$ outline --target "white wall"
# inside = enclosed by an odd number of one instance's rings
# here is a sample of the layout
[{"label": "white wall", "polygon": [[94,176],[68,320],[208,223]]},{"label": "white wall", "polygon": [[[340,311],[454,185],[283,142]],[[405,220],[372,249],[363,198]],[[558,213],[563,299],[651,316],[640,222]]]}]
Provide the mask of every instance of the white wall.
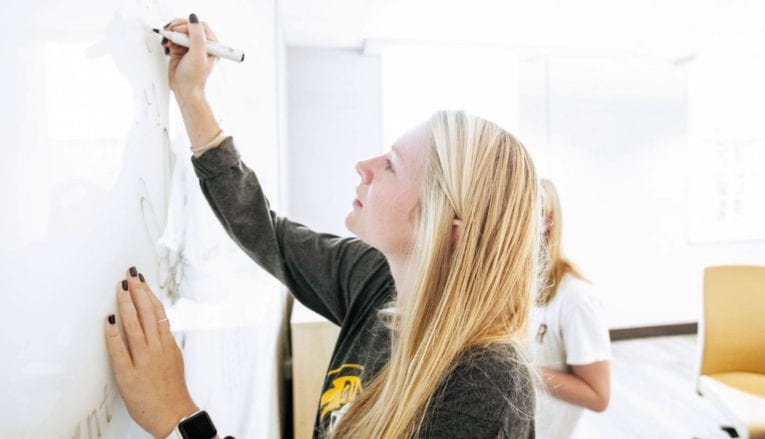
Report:
[{"label": "white wall", "polygon": [[289,48],[287,67],[288,86],[289,174],[289,209],[291,218],[319,231],[343,235],[350,235],[344,225],[345,216],[350,211],[359,179],[354,169],[356,162],[382,153],[380,78],[379,58],[364,56],[356,50],[344,50]]}]

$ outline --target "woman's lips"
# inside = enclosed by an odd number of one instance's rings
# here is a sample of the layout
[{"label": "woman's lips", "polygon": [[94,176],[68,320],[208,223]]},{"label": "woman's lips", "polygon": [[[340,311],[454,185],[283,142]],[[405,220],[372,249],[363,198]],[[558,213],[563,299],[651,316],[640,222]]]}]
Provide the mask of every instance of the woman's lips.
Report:
[{"label": "woman's lips", "polygon": [[359,208],[363,207],[362,203],[357,199],[354,199],[353,204],[354,207],[358,207]]}]

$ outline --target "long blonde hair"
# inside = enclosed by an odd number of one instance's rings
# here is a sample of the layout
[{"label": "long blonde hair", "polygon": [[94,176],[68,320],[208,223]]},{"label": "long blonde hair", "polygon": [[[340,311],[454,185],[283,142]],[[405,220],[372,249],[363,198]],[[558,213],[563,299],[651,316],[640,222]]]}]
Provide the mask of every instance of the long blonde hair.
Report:
[{"label": "long blonde hair", "polygon": [[[508,346],[525,324],[536,284],[539,246],[539,200],[534,166],[523,145],[510,134],[491,122],[459,112],[443,111],[433,115],[430,121],[432,130],[430,152],[417,214],[415,243],[412,252],[416,273],[411,292],[398,306],[397,323],[393,335],[390,360],[351,405],[333,433],[335,439],[360,438],[412,439],[418,435],[427,409],[439,386],[454,368],[459,359],[472,348],[499,344]],[[454,219],[461,220],[461,237],[455,244],[451,241]]]},{"label": "long blonde hair", "polygon": [[564,257],[561,249],[562,223],[562,212],[558,193],[552,182],[546,178],[541,180],[545,228],[543,242],[545,266],[545,272],[544,281],[541,283],[536,301],[538,305],[543,306],[547,304],[554,298],[563,277],[568,274],[586,281],[584,277],[573,263]]}]

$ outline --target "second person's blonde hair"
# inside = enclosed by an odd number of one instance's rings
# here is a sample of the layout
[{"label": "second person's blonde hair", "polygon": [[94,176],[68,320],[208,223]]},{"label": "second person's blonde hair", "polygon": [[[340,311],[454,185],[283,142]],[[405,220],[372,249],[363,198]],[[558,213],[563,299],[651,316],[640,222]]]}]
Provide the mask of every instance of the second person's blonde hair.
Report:
[{"label": "second person's blonde hair", "polygon": [[585,281],[584,277],[573,263],[564,257],[561,246],[562,242],[562,232],[563,224],[560,200],[557,190],[552,182],[546,178],[541,181],[545,227],[543,238],[543,242],[545,274],[536,299],[536,303],[541,306],[548,304],[556,295],[563,278],[568,274]]}]

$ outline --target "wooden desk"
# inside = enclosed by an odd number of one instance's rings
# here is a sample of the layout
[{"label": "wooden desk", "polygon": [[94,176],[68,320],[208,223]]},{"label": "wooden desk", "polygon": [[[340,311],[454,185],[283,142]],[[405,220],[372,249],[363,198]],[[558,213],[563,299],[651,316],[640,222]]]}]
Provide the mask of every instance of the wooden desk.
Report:
[{"label": "wooden desk", "polygon": [[310,439],[312,434],[314,422],[320,399],[322,386],[330,359],[340,328],[296,301],[293,308],[291,320],[292,366],[293,417],[294,439]]}]

